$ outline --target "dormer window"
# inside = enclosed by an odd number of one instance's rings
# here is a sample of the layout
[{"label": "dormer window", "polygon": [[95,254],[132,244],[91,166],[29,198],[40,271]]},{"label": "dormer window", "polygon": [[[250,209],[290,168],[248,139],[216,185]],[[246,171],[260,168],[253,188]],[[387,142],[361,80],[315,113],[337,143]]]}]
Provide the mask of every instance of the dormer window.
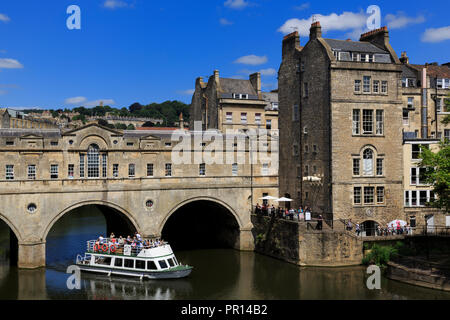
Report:
[{"label": "dormer window", "polygon": [[450,79],[442,78],[438,78],[437,81],[437,88],[442,89],[449,89],[450,87]]},{"label": "dormer window", "polygon": [[416,79],[412,78],[408,78],[404,77],[403,79],[402,77],[402,87],[416,87]]},{"label": "dormer window", "polygon": [[233,93],[232,96],[235,99],[248,99],[248,94],[243,94]]}]

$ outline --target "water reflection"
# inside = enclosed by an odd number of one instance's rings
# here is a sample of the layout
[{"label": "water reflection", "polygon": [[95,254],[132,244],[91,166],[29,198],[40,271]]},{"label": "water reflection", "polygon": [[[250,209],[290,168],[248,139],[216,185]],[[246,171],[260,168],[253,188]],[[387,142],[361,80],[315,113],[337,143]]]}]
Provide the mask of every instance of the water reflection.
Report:
[{"label": "water reflection", "polygon": [[19,270],[15,267],[11,267],[6,255],[0,256],[0,299],[45,299],[134,300],[229,299],[263,300],[268,299],[390,299],[450,299],[450,293],[412,286],[382,278],[381,290],[368,290],[366,285],[365,267],[328,268],[303,268],[251,252],[241,252],[230,249],[214,249],[175,251],[179,262],[195,266],[189,278],[168,280],[141,280],[86,273],[81,273],[81,290],[68,290],[66,283],[69,276],[66,272],[67,266],[73,264],[76,254],[84,252],[86,239],[94,238],[105,231],[106,227],[104,218],[101,213],[89,211],[81,211],[64,218],[54,226],[47,240],[47,267],[35,270]]}]

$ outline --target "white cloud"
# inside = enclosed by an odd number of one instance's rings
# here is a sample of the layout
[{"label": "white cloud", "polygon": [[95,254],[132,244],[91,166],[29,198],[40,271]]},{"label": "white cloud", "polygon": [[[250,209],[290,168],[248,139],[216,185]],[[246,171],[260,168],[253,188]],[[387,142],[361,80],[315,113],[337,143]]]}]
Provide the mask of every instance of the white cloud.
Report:
[{"label": "white cloud", "polygon": [[10,18],[5,14],[0,13],[0,21],[2,21],[6,23],[10,21]]},{"label": "white cloud", "polygon": [[65,99],[64,103],[68,105],[78,105],[88,100],[84,97],[78,96],[80,97],[73,97]]},{"label": "white cloud", "polygon": [[84,106],[87,107],[94,107],[99,106],[102,102],[105,107],[105,105],[109,105],[110,106],[115,104],[115,101],[112,99],[100,99],[92,101],[91,101],[84,103]]},{"label": "white cloud", "polygon": [[277,71],[273,68],[269,68],[265,69],[261,69],[259,72],[262,74],[260,75],[268,76],[272,76],[277,74]]},{"label": "white cloud", "polygon": [[[324,15],[318,14],[314,15],[315,19],[320,22],[322,28],[322,32],[325,33],[328,31],[336,30],[341,31],[352,30],[364,28],[366,25],[367,14],[362,11],[358,13],[350,12],[344,12],[339,15],[335,13],[332,13],[328,15]],[[287,20],[277,31],[287,34],[296,31],[298,31],[301,36],[309,36],[309,31],[312,21],[312,16],[307,19],[297,19],[295,18]]]},{"label": "white cloud", "polygon": [[224,18],[221,18],[219,21],[221,25],[231,25],[234,23]]},{"label": "white cloud", "polygon": [[257,71],[246,69],[239,70],[238,73],[243,74],[248,76],[249,75],[258,72],[263,76],[272,76],[277,74],[277,71],[273,68],[265,68],[267,69],[262,69],[258,71]]},{"label": "white cloud", "polygon": [[246,55],[248,56],[245,56],[241,57],[234,61],[234,63],[244,64],[251,65],[260,65],[266,63],[268,60],[266,56]]},{"label": "white cloud", "polygon": [[385,20],[387,23],[387,27],[390,29],[395,29],[402,28],[408,25],[413,24],[424,23],[425,19],[423,15],[420,15],[414,18],[415,17],[410,17],[406,16],[404,12],[397,12],[397,14],[388,14],[385,16]]},{"label": "white cloud", "polygon": [[225,0],[224,6],[227,7],[234,9],[242,9],[250,5],[250,3],[245,1],[246,0],[227,0],[226,2]]},{"label": "white cloud", "polygon": [[126,7],[130,5],[126,2],[121,0],[106,0],[103,4],[104,7],[109,9],[113,9]]},{"label": "white cloud", "polygon": [[309,8],[310,7],[310,3],[308,2],[306,3],[302,3],[302,4],[298,6],[294,6],[294,9],[300,11],[302,11]]},{"label": "white cloud", "polygon": [[67,105],[78,105],[76,106],[82,105],[86,107],[94,107],[99,106],[102,102],[103,104],[104,105],[114,105],[115,101],[112,99],[99,99],[91,101],[87,101],[87,98],[80,96],[78,97],[73,97],[65,99],[64,103]]},{"label": "white cloud", "polygon": [[447,27],[436,28],[432,28],[426,29],[424,33],[422,34],[421,41],[424,42],[432,42],[432,43],[444,41],[450,39],[450,26],[445,26]]},{"label": "white cloud", "polygon": [[193,95],[195,91],[195,89],[188,89],[186,90],[178,91],[179,94],[188,95]]},{"label": "white cloud", "polygon": [[0,69],[4,68],[5,69],[18,69],[23,68],[23,65],[18,61],[14,59],[4,58],[2,59],[0,59]]}]

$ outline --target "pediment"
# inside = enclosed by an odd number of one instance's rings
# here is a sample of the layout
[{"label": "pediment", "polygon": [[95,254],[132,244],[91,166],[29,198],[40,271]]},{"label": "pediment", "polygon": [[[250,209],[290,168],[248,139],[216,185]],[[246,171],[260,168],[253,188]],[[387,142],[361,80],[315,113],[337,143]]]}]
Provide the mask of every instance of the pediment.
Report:
[{"label": "pediment", "polygon": [[161,139],[162,138],[152,135],[147,135],[142,137],[141,136],[141,140],[146,140],[153,141],[151,140],[156,141],[160,141]]},{"label": "pediment", "polygon": [[85,126],[68,131],[63,134],[65,136],[71,136],[88,134],[97,133],[97,134],[101,132],[105,133],[112,134],[115,136],[123,136],[123,133],[119,131],[93,123],[94,124],[89,124]]},{"label": "pediment", "polygon": [[20,139],[43,139],[43,136],[32,134],[28,134],[21,136]]}]

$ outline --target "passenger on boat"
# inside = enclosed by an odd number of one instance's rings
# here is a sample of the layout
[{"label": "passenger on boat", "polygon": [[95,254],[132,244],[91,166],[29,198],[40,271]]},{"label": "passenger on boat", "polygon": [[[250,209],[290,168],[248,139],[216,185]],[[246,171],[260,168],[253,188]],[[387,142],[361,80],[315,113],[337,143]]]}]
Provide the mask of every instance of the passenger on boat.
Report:
[{"label": "passenger on boat", "polygon": [[141,240],[141,235],[137,232],[135,232],[135,236],[140,242]]},{"label": "passenger on boat", "polygon": [[129,236],[131,235],[128,235],[126,240],[127,244],[132,244],[133,241],[131,237]]},{"label": "passenger on boat", "polygon": [[104,243],[104,239],[102,235],[100,235],[98,239],[100,245],[102,245]]},{"label": "passenger on boat", "polygon": [[124,245],[124,240],[121,235],[120,237],[119,235],[118,242],[119,247],[120,246]]}]

